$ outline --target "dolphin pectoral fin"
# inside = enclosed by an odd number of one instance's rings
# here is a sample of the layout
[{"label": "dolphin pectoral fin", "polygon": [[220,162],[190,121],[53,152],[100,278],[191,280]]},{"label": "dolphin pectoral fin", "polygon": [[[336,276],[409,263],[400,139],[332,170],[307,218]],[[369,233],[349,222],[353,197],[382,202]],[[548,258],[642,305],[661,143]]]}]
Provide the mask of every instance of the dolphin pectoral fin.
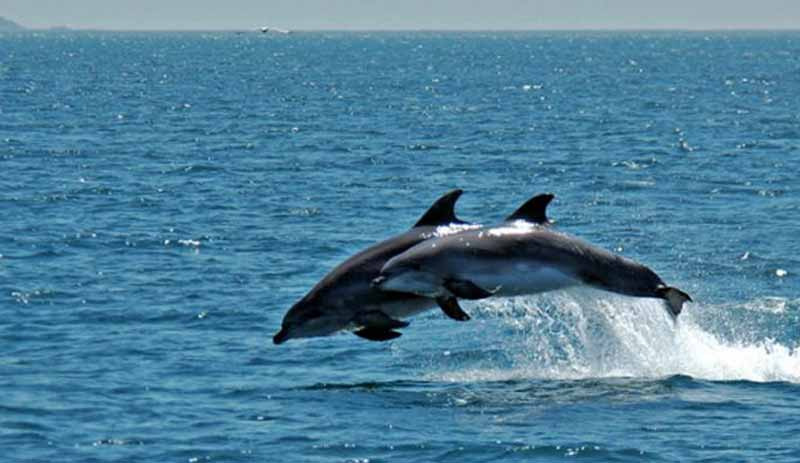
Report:
[{"label": "dolphin pectoral fin", "polygon": [[681,290],[673,287],[663,286],[657,288],[656,292],[660,298],[665,299],[667,303],[667,307],[672,318],[677,319],[678,315],[681,313],[683,304],[688,301],[691,303],[692,299],[688,294]]},{"label": "dolphin pectoral fin", "polygon": [[458,321],[467,321],[472,318],[460,307],[456,298],[452,297],[447,298],[445,297],[440,297],[435,300],[439,306],[446,315],[451,318]]},{"label": "dolphin pectoral fin", "polygon": [[444,282],[443,286],[454,295],[459,298],[472,300],[488,298],[494,294],[494,292],[485,290],[469,280],[448,279]]},{"label": "dolphin pectoral fin", "polygon": [[354,334],[362,338],[372,341],[387,341],[401,336],[402,334],[396,331],[390,329],[376,328],[372,327],[368,327],[354,332]]},{"label": "dolphin pectoral fin", "polygon": [[385,313],[378,310],[372,310],[374,311],[365,312],[358,315],[355,320],[358,325],[362,326],[366,329],[375,329],[388,330],[407,327],[410,323],[403,321],[394,319],[385,314]]},{"label": "dolphin pectoral fin", "polygon": [[394,319],[379,310],[375,310],[362,313],[356,317],[355,322],[364,327],[354,332],[355,335],[373,341],[387,341],[401,336],[401,334],[393,329],[407,327],[410,323],[403,321]]}]

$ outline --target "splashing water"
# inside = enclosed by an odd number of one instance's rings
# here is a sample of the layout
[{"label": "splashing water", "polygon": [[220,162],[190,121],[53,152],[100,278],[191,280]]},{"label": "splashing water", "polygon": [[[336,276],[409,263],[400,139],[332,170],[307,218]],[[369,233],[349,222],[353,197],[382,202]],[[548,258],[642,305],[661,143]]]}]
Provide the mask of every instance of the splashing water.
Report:
[{"label": "splashing water", "polygon": [[[776,315],[788,315],[759,309],[763,305],[774,306],[774,298],[744,303],[736,307],[689,304],[676,323],[671,320],[661,301],[654,299],[632,298],[581,288],[541,296],[483,301],[476,306],[487,316],[498,317],[500,330],[513,332],[512,336],[497,334],[508,339],[502,347],[510,359],[508,368],[484,367],[485,363],[455,371],[437,374],[437,378],[449,381],[478,381],[511,380],[525,378],[570,379],[620,377],[659,377],[682,375],[711,380],[745,380],[761,382],[776,381],[800,382],[800,346],[778,341],[761,318],[761,333],[754,333],[744,319],[755,311]],[[737,322],[749,330],[719,330]],[[780,330],[780,320],[773,320],[772,327]],[[710,312],[714,317],[697,315]]]}]

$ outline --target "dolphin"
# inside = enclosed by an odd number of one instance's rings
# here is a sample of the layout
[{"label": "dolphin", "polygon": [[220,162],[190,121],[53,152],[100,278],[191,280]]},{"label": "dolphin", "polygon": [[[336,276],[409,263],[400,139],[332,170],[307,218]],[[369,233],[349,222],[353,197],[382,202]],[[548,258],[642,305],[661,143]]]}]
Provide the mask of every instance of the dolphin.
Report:
[{"label": "dolphin", "polygon": [[660,277],[648,267],[550,228],[545,212],[554,195],[544,193],[533,198],[512,214],[500,226],[484,227],[424,241],[389,260],[381,270],[380,276],[373,281],[373,285],[383,290],[407,292],[436,299],[438,304],[443,307],[457,303],[457,298],[470,299],[481,299],[493,296],[512,296],[534,294],[582,284],[623,295],[664,299],[669,314],[676,319],[686,301],[693,300],[685,292],[666,285]]},{"label": "dolphin", "polygon": [[[312,337],[329,335],[341,330],[352,329],[356,335],[369,340],[382,341],[393,339],[402,335],[394,329],[409,326],[403,319],[436,306],[436,301],[427,297],[408,293],[380,290],[371,286],[371,281],[377,277],[383,265],[392,257],[427,239],[436,236],[476,227],[460,220],[455,216],[454,205],[464,191],[457,189],[442,195],[414,225],[410,230],[369,247],[354,255],[333,269],[324,277],[302,298],[290,308],[283,318],[281,330],[272,338],[276,345],[293,338]],[[469,316],[460,309],[457,304],[449,304],[444,314],[459,321],[468,320]]]}]

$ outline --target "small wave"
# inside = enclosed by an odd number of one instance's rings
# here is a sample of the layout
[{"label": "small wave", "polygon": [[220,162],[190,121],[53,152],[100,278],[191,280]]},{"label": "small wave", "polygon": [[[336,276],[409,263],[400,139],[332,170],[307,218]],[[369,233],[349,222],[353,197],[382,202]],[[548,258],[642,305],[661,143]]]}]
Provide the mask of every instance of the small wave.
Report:
[{"label": "small wave", "polygon": [[532,459],[537,460],[584,459],[592,461],[622,461],[646,459],[648,461],[665,461],[658,454],[640,449],[627,447],[616,448],[592,442],[568,442],[563,444],[533,445],[518,442],[510,443],[495,441],[493,442],[481,442],[459,445],[453,448],[442,451],[436,456],[435,461],[473,461],[476,457],[481,461],[520,461]]},{"label": "small wave", "polygon": [[39,432],[43,433],[52,432],[52,428],[48,426],[41,423],[37,423],[30,421],[1,421],[0,425],[2,425],[4,429],[11,431],[34,432]]},{"label": "small wave", "polygon": [[27,254],[23,255],[2,255],[3,258],[12,259],[48,259],[60,257],[67,255],[65,252],[57,251],[59,250],[48,249]]},{"label": "small wave", "polygon": [[318,383],[308,386],[302,386],[295,389],[300,390],[306,390],[310,391],[323,390],[363,390],[370,391],[382,389],[387,389],[391,390],[418,387],[426,385],[420,382],[401,380],[394,381],[349,383]]},{"label": "small wave", "polygon": [[522,444],[506,445],[501,459],[505,459],[510,457],[517,458],[521,457],[528,458],[572,458],[595,459],[599,461],[606,461],[647,458],[650,462],[660,460],[656,454],[635,448],[612,448],[596,443],[568,443],[560,445],[537,445]]},{"label": "small wave", "polygon": [[408,144],[405,148],[409,151],[422,151],[437,150],[441,147],[435,144],[421,143],[414,143]]},{"label": "small wave", "polygon": [[163,243],[165,247],[169,247],[175,245],[192,248],[199,248],[202,243],[200,240],[192,239],[179,239],[175,240],[165,239]]},{"label": "small wave", "polygon": [[90,444],[94,447],[109,446],[128,446],[133,445],[137,446],[142,445],[146,445],[144,441],[140,439],[131,439],[109,438],[104,438],[95,441]]},{"label": "small wave", "polygon": [[288,210],[291,215],[310,217],[311,216],[315,216],[319,215],[322,211],[318,208],[312,207],[295,207]]},{"label": "small wave", "polygon": [[51,288],[39,288],[31,290],[12,290],[10,294],[14,301],[14,302],[25,305],[36,303],[47,303],[56,300],[73,299],[78,296],[74,293],[50,289]]},{"label": "small wave", "polygon": [[164,173],[171,174],[195,174],[206,173],[225,172],[226,168],[218,165],[206,164],[188,164],[190,165],[176,166],[162,172]]},{"label": "small wave", "polygon": [[[694,304],[687,307],[676,324],[672,322],[660,302],[652,299],[630,298],[581,289],[534,297],[491,301],[481,307],[486,314],[500,318],[500,329],[513,332],[503,347],[513,362],[508,368],[487,368],[480,362],[475,366],[464,365],[458,370],[434,373],[431,379],[465,382],[478,381],[503,381],[534,378],[567,380],[593,378],[634,377],[658,378],[684,376],[715,381],[800,382],[800,346],[790,344],[797,340],[777,341],[778,333],[756,339],[748,332],[720,329],[718,334],[714,323],[730,326],[742,312],[748,310],[785,311],[790,301],[783,303],[772,298],[742,304],[740,312],[724,311],[719,307]],[[716,319],[694,314],[712,310],[721,315]],[[747,321],[742,320],[739,325],[748,327]]]}]

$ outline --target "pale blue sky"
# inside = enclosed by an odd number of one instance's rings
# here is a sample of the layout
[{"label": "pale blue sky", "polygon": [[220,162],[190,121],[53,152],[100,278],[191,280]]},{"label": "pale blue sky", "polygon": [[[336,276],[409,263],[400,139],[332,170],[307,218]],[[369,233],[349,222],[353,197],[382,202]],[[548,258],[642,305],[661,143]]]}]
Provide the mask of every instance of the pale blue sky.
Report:
[{"label": "pale blue sky", "polygon": [[265,25],[293,29],[640,29],[669,28],[692,29],[776,28],[800,28],[800,0],[673,0],[665,1],[631,0],[503,0],[478,1],[472,0],[293,0],[0,0],[0,15],[29,27],[39,28],[63,25],[76,28],[123,29],[252,29]]}]

